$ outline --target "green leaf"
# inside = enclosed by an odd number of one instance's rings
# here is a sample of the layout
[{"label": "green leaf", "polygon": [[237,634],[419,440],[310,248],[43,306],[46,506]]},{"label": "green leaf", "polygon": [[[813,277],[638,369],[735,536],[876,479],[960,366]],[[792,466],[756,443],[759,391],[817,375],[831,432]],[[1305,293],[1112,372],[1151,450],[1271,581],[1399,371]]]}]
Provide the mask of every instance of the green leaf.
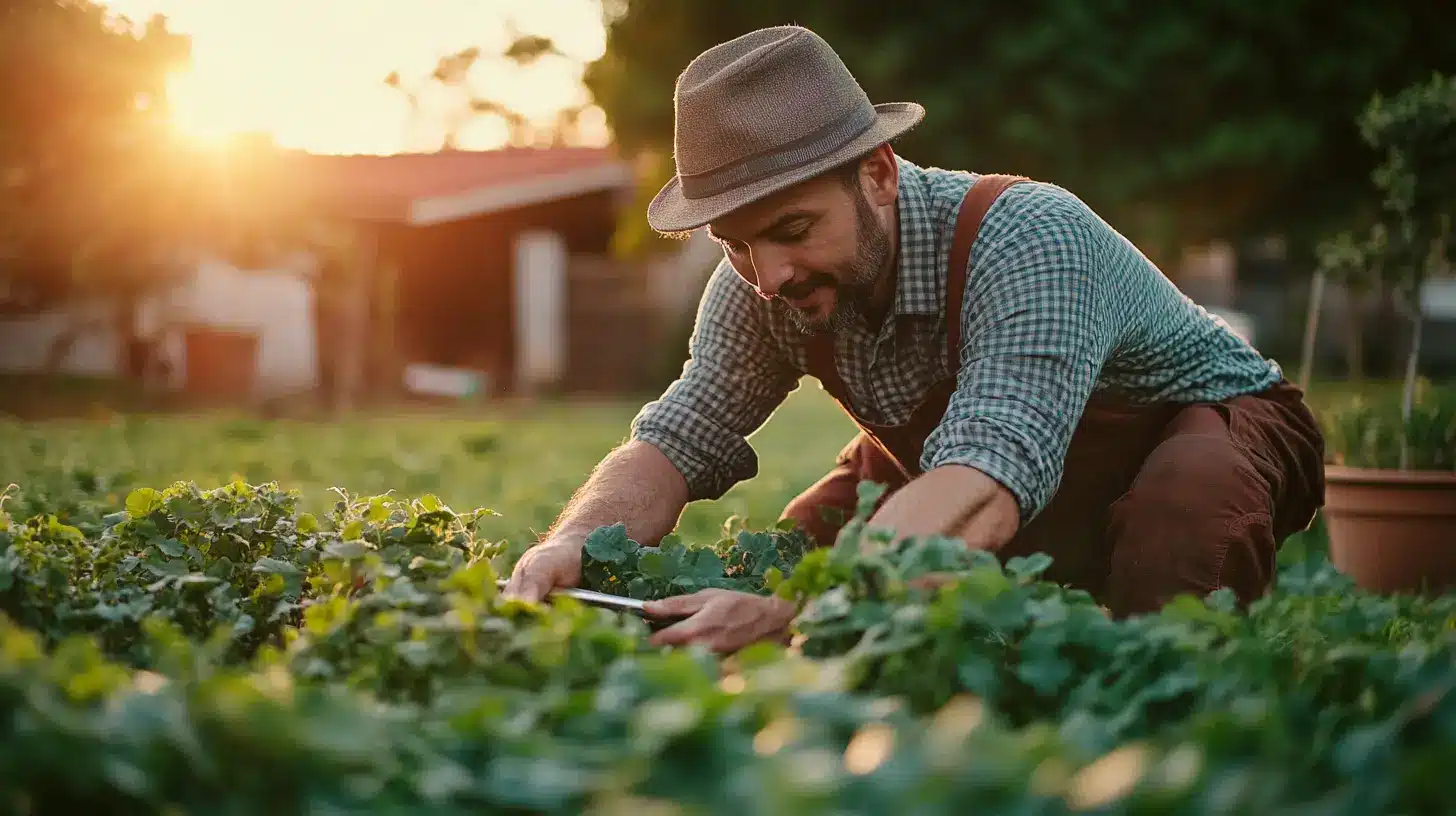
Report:
[{"label": "green leaf", "polygon": [[316,517],[310,513],[303,513],[298,516],[295,527],[299,533],[308,534],[316,532],[321,528]]},{"label": "green leaf", "polygon": [[1017,670],[1017,676],[1040,694],[1047,695],[1056,694],[1072,675],[1071,663],[1053,653],[1037,655],[1022,663]]},{"label": "green leaf", "polygon": [[356,540],[361,538],[363,531],[363,522],[359,520],[354,520],[347,523],[341,531],[341,538],[346,541]]},{"label": "green leaf", "polygon": [[600,527],[587,536],[584,546],[586,552],[592,559],[617,564],[624,564],[639,548],[639,544],[627,537],[624,524],[619,523],[615,525]]},{"label": "green leaf", "polygon": [[324,548],[324,553],[330,557],[347,560],[361,558],[370,551],[364,542],[355,540],[331,543]]},{"label": "green leaf", "polygon": [[888,490],[888,485],[867,480],[862,480],[856,486],[857,502],[856,517],[863,520],[870,519],[873,515],[876,505]]},{"label": "green leaf", "polygon": [[663,580],[670,580],[678,575],[680,566],[676,559],[660,551],[643,553],[638,557],[637,568],[643,575]]},{"label": "green leaf", "polygon": [[706,548],[697,548],[686,551],[681,558],[682,562],[679,573],[701,581],[723,577],[724,572],[722,559],[713,550]]},{"label": "green leaf", "polygon": [[273,574],[286,576],[299,575],[300,571],[296,566],[290,563],[269,557],[262,557],[254,564],[252,571],[256,573]]},{"label": "green leaf", "polygon": [[154,571],[162,575],[170,577],[178,577],[188,574],[190,570],[189,566],[185,560],[181,559],[169,559],[154,566]]},{"label": "green leaf", "polygon": [[127,497],[125,503],[127,512],[131,518],[136,519],[144,518],[163,506],[162,493],[152,488],[143,487],[132,491]]},{"label": "green leaf", "polygon": [[204,570],[204,574],[213,577],[223,580],[229,580],[235,565],[232,560],[225,556],[219,558],[211,564]]},{"label": "green leaf", "polygon": [[644,600],[651,598],[654,594],[652,582],[642,576],[633,577],[628,583],[627,590],[627,596],[635,599]]},{"label": "green leaf", "polygon": [[150,542],[159,549],[162,553],[172,557],[179,557],[183,555],[185,551],[184,545],[180,542],[171,538],[160,538]]},{"label": "green leaf", "polygon": [[1017,579],[1018,583],[1027,583],[1036,579],[1052,565],[1053,559],[1046,552],[1037,552],[1027,556],[1017,556],[1008,560],[1006,566],[1006,572]]}]

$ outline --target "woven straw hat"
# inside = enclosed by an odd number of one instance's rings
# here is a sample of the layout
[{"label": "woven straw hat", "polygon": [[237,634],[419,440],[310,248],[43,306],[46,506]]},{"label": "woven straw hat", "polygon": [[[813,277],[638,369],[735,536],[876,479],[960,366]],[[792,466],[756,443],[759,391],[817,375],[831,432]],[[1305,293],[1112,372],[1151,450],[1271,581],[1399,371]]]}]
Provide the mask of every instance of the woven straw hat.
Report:
[{"label": "woven straw hat", "polygon": [[677,173],[658,193],[648,207],[648,223],[661,233],[693,230],[733,210],[812,177],[867,152],[916,126],[925,114],[923,106],[908,102],[873,104],[832,48],[821,37],[798,25],[759,29],[708,49],[692,61],[676,81],[675,94],[674,156]]}]

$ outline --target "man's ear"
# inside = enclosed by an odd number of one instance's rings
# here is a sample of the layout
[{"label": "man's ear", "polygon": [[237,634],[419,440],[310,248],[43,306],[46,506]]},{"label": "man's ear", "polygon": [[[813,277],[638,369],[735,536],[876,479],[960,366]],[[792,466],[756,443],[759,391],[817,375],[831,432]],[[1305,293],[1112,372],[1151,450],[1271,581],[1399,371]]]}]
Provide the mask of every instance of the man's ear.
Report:
[{"label": "man's ear", "polygon": [[877,206],[888,206],[894,203],[898,196],[898,164],[892,148],[887,143],[880,145],[861,161],[861,176],[864,190],[870,204]]}]

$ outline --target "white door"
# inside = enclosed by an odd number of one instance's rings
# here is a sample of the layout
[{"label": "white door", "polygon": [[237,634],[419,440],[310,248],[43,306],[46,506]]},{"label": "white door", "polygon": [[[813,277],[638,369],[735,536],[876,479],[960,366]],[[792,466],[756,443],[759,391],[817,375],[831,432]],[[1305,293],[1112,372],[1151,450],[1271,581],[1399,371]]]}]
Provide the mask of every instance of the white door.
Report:
[{"label": "white door", "polygon": [[526,392],[558,382],[564,372],[567,338],[566,312],[567,266],[568,254],[564,239],[557,233],[548,231],[529,231],[516,236],[513,272],[517,385]]}]

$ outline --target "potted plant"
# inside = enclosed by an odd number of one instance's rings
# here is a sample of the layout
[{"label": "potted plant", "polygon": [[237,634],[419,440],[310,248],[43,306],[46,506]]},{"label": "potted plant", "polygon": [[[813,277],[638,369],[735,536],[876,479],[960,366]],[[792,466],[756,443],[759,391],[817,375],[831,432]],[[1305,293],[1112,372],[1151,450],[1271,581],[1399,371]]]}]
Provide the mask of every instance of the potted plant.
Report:
[{"label": "potted plant", "polygon": [[1377,95],[1358,119],[1362,136],[1381,156],[1372,178],[1381,195],[1384,222],[1365,240],[1336,239],[1324,245],[1324,264],[1347,278],[1353,268],[1380,275],[1392,286],[1400,312],[1409,320],[1410,331],[1402,392],[1398,399],[1356,398],[1325,416],[1328,445],[1324,517],[1333,564],[1363,587],[1378,592],[1441,592],[1456,588],[1456,389],[1421,386],[1419,376],[1423,316],[1422,297],[1428,278],[1450,275],[1456,240],[1456,80],[1438,75],[1387,100]]}]

